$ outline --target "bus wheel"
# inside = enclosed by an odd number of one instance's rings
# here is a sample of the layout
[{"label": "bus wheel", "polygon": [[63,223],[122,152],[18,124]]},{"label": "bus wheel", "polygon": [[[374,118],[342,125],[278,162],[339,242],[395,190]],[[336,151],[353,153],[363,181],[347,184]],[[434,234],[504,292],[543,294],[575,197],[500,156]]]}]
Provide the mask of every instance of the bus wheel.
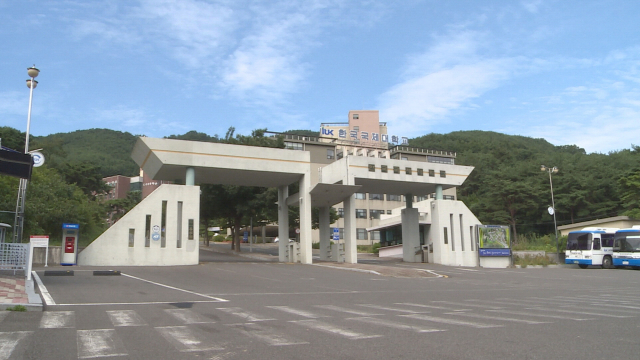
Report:
[{"label": "bus wheel", "polygon": [[578,266],[582,269],[586,269],[588,266],[589,265],[583,264],[578,264]]},{"label": "bus wheel", "polygon": [[605,256],[602,261],[602,268],[604,269],[608,269],[612,268],[612,261],[611,257],[607,256]]}]

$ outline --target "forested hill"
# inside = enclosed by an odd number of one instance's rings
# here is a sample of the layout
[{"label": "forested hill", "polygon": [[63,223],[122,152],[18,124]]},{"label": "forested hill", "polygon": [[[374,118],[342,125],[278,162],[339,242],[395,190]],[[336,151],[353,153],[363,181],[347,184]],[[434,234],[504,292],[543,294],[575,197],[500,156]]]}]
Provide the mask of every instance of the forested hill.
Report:
[{"label": "forested hill", "polygon": [[541,165],[558,168],[559,172],[552,174],[553,187],[558,225],[626,214],[633,216],[640,215],[638,209],[640,184],[637,179],[640,175],[640,148],[636,147],[607,154],[587,154],[584,149],[573,145],[555,146],[544,140],[482,131],[460,131],[447,134],[430,134],[410,140],[410,146],[457,152],[456,164],[474,166],[475,170],[459,190],[458,195],[484,223],[518,224],[518,230],[541,232],[553,231],[553,219],[546,210],[551,204],[549,172],[541,172]]},{"label": "forested hill", "polygon": [[139,168],[131,158],[131,153],[137,137],[127,132],[123,132],[106,129],[90,129],[88,130],[80,130],[69,133],[59,133],[41,137],[34,137],[30,145],[30,149],[42,148],[48,164],[55,168],[61,168],[66,164],[77,164],[88,163],[96,166],[103,177],[115,175],[136,176],[139,172]]}]

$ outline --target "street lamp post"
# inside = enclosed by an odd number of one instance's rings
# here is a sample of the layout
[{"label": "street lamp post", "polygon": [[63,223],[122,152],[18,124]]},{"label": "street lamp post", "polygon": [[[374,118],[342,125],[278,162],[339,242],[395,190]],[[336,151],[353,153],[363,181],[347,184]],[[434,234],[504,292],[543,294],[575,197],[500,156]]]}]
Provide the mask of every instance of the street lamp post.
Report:
[{"label": "street lamp post", "polygon": [[[14,237],[13,242],[18,243],[22,241],[22,236],[24,221],[25,198],[28,179],[20,179],[14,223]],[[31,115],[33,95],[33,91],[36,87],[38,83],[35,79],[39,74],[39,70],[34,65],[26,70],[30,79],[26,80],[27,87],[30,89],[29,103],[27,123],[24,154],[29,154],[29,141],[30,129]]]},{"label": "street lamp post", "polygon": [[556,253],[558,262],[560,261],[559,252],[559,246],[557,230],[556,213],[555,209],[555,205],[553,191],[552,178],[551,173],[556,173],[560,170],[556,167],[551,168],[544,166],[546,165],[541,165],[541,171],[545,171],[548,172],[549,176],[551,193],[552,205],[548,210],[551,216],[553,214],[555,234],[556,249]]}]

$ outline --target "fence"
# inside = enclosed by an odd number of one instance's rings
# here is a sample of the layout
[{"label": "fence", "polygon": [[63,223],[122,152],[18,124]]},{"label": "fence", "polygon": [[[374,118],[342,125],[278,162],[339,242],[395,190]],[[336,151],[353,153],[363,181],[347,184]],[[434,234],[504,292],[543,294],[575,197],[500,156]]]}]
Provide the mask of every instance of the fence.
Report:
[{"label": "fence", "polygon": [[14,270],[14,275],[16,270],[22,270],[26,272],[28,263],[29,248],[29,244],[11,243],[0,243],[0,270]]}]

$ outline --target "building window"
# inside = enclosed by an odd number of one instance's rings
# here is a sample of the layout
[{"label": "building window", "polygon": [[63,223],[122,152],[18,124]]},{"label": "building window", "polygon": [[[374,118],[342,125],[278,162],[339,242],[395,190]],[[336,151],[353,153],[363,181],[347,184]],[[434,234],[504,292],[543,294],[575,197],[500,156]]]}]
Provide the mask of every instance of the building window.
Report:
[{"label": "building window", "polygon": [[401,201],[401,197],[402,196],[398,195],[387,194],[387,201]]},{"label": "building window", "polygon": [[380,240],[380,231],[372,231],[371,230],[370,235],[371,240]]},{"label": "building window", "polygon": [[381,165],[381,172],[383,173],[387,173],[388,169],[387,165]]},{"label": "building window", "polygon": [[416,202],[424,201],[428,199],[428,196],[426,195],[420,195],[416,196]]},{"label": "building window", "polygon": [[387,215],[391,215],[392,214],[392,210],[387,210]]},{"label": "building window", "polygon": [[394,174],[400,174],[400,167],[398,166],[394,166],[393,171],[394,169]]},{"label": "building window", "polygon": [[365,209],[356,209],[356,218],[362,218],[366,219],[367,217],[367,210]]},{"label": "building window", "polygon": [[442,170],[440,172],[440,177],[442,178],[446,178],[446,171]]},{"label": "building window", "polygon": [[359,114],[352,114],[352,119],[359,119]]},{"label": "building window", "polygon": [[368,170],[371,172],[375,172],[375,164],[369,164],[368,166]]},{"label": "building window", "polygon": [[327,159],[334,159],[334,155],[335,153],[333,149],[327,149]]},{"label": "building window", "polygon": [[364,200],[366,199],[366,194],[364,193],[355,193],[355,199]]},{"label": "building window", "polygon": [[443,195],[443,200],[455,200],[455,197],[452,195]]},{"label": "building window", "polygon": [[376,210],[372,209],[368,212],[370,213],[370,218],[373,219],[380,219],[380,215],[385,213],[385,211],[383,210]]},{"label": "building window", "polygon": [[443,157],[437,156],[429,156],[431,155],[427,156],[427,162],[433,163],[437,163],[448,164],[454,165],[454,158]]},{"label": "building window", "polygon": [[353,129],[354,131],[358,132],[359,130],[359,126],[354,126]]},{"label": "building window", "polygon": [[423,169],[419,168],[417,170],[417,175],[419,176],[423,176]]},{"label": "building window", "polygon": [[405,156],[401,157],[401,160],[408,160],[408,157],[403,157]]},{"label": "building window", "polygon": [[336,158],[337,160],[342,159],[344,155],[343,152],[338,152]]},{"label": "building window", "polygon": [[284,142],[285,147],[286,149],[297,150],[305,150],[303,149],[303,145],[302,143]]},{"label": "building window", "polygon": [[383,194],[376,194],[370,193],[369,195],[369,199],[372,200],[383,200],[384,196]]},{"label": "building window", "polygon": [[356,231],[356,239],[359,240],[367,240],[367,232],[365,228],[357,228]]},{"label": "building window", "polygon": [[429,172],[429,176],[431,177],[435,177],[435,170],[430,169]]},{"label": "building window", "polygon": [[337,215],[338,213],[339,218],[343,218],[344,216],[344,208],[338,208],[337,211]]},{"label": "building window", "polygon": [[406,167],[405,170],[406,175],[411,175],[412,173],[412,169],[410,167]]}]

